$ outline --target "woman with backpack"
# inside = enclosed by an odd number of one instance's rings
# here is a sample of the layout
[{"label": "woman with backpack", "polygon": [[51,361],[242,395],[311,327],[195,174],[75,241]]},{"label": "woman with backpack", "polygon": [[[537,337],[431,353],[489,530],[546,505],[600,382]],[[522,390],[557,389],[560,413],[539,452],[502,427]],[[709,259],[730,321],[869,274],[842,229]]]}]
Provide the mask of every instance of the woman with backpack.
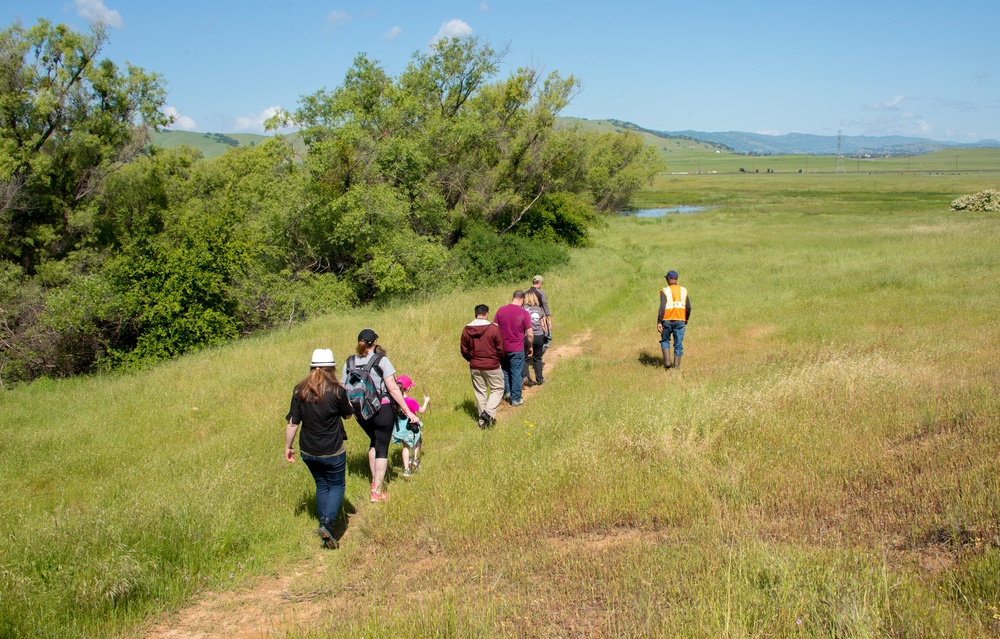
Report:
[{"label": "woman with backpack", "polygon": [[313,353],[309,374],[295,387],[287,419],[285,460],[290,463],[295,462],[294,440],[301,427],[299,445],[301,458],[313,476],[316,484],[316,504],[319,523],[318,533],[325,548],[338,548],[338,543],[333,534],[333,525],[339,512],[346,486],[346,451],[344,443],[347,437],[342,421],[354,413],[345,390],[337,380],[333,352],[329,349],[316,349]]},{"label": "woman with backpack", "polygon": [[371,440],[368,453],[371,476],[371,502],[385,502],[389,498],[383,490],[383,483],[388,464],[388,451],[395,420],[395,411],[392,406],[393,401],[410,420],[419,421],[418,417],[408,407],[395,379],[396,370],[386,356],[376,353],[375,348],[378,335],[371,329],[364,329],[359,333],[356,354],[347,358],[343,371],[342,380],[352,404],[358,424]]}]

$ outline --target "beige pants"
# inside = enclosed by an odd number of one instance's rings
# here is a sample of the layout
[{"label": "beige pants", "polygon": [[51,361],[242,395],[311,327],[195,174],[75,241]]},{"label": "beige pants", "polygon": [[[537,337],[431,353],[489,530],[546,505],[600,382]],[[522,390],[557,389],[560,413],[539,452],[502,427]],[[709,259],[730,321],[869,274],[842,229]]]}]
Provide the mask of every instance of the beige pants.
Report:
[{"label": "beige pants", "polygon": [[495,418],[498,406],[502,400],[504,387],[502,369],[498,368],[494,370],[483,370],[469,369],[480,415],[484,410],[490,416]]}]

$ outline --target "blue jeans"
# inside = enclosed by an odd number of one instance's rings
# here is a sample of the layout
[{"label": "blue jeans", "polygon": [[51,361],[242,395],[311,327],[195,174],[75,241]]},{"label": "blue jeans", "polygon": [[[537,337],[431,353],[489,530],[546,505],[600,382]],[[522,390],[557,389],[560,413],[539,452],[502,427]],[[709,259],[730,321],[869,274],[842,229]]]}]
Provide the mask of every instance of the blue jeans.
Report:
[{"label": "blue jeans", "polygon": [[346,452],[332,457],[316,457],[301,453],[301,458],[313,475],[316,485],[316,505],[320,525],[324,526],[332,533],[332,526],[336,519],[344,496],[346,483]]},{"label": "blue jeans", "polygon": [[661,349],[665,349],[670,347],[671,336],[673,336],[674,351],[674,355],[678,357],[683,356],[683,342],[686,326],[686,322],[678,320],[662,321],[661,345]]},{"label": "blue jeans", "polygon": [[515,352],[507,352],[505,357],[501,362],[501,367],[503,372],[504,386],[504,394],[510,396],[512,402],[517,402],[521,400],[522,392],[522,370],[525,358],[524,350]]}]

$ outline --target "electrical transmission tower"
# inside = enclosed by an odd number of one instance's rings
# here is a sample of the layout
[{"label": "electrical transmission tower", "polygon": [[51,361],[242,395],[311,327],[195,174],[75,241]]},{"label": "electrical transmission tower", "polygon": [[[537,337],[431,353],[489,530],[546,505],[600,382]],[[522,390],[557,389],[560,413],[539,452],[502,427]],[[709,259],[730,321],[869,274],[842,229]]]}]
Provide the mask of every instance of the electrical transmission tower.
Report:
[{"label": "electrical transmission tower", "polygon": [[838,129],[837,154],[837,159],[835,169],[835,173],[845,173],[844,165],[844,161],[842,147],[842,131]]}]

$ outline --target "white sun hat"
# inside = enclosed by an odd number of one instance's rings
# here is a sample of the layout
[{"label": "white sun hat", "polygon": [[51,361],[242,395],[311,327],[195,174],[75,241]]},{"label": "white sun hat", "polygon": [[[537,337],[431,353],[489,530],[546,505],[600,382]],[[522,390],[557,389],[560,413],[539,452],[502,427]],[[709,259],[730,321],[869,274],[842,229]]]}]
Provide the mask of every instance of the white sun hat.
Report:
[{"label": "white sun hat", "polygon": [[335,359],[331,349],[314,349],[312,356],[311,367],[315,368],[318,367],[331,367],[336,365]]}]

